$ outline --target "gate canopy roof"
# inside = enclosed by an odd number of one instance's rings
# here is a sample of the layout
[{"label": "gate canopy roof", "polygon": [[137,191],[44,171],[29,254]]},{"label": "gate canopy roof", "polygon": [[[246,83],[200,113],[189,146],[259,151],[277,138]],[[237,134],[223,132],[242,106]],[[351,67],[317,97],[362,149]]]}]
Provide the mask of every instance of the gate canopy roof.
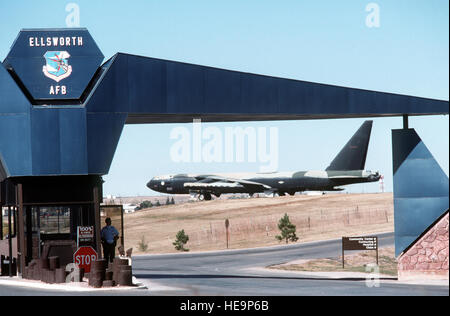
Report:
[{"label": "gate canopy roof", "polygon": [[21,31],[6,58],[0,66],[0,181],[4,177],[58,175],[107,174],[124,124],[178,122],[191,122],[193,118],[209,122],[217,121],[289,120],[363,117],[378,117],[408,115],[437,115],[450,113],[448,101],[438,100],[279,78],[120,53],[116,54],[102,65],[103,55],[86,29],[35,29]]}]

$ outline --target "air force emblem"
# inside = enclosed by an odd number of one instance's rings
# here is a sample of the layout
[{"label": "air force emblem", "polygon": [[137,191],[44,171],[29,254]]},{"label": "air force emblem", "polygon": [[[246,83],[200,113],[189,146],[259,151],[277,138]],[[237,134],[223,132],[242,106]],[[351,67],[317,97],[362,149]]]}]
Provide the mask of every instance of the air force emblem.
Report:
[{"label": "air force emblem", "polygon": [[46,60],[46,64],[43,68],[43,72],[45,76],[58,82],[63,79],[69,77],[72,72],[72,66],[68,65],[68,59],[71,55],[66,51],[48,51],[43,55]]}]

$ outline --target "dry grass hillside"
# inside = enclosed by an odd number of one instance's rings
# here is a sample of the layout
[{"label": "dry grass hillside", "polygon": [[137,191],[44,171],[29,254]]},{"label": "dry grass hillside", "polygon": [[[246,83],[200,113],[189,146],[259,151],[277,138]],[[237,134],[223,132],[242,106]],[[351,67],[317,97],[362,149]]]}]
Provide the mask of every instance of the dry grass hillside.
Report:
[{"label": "dry grass hillside", "polygon": [[229,245],[229,249],[267,246],[280,244],[274,237],[279,233],[277,226],[279,220],[286,212],[297,227],[297,234],[299,242],[303,242],[380,232],[393,231],[393,201],[391,192],[382,194],[333,194],[321,196],[312,196],[302,195],[271,198],[262,198],[219,200],[195,202],[151,208],[124,216],[125,226],[125,246],[134,248],[133,253],[143,253],[142,249],[139,245],[143,238],[148,247],[145,253],[165,253],[176,252],[172,244],[178,231],[184,229],[190,238],[186,247],[193,251],[218,250],[226,249],[226,238],[225,219],[229,218]]}]

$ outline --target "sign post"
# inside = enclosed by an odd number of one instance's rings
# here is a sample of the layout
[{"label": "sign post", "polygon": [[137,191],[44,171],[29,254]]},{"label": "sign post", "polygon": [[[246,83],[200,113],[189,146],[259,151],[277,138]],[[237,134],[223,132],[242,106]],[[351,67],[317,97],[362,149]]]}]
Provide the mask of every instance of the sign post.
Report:
[{"label": "sign post", "polygon": [[345,250],[376,250],[376,258],[377,266],[379,262],[378,257],[378,237],[374,236],[374,237],[369,236],[367,237],[342,237],[342,267],[344,268],[345,264],[344,253]]},{"label": "sign post", "polygon": [[229,246],[229,219],[227,219],[225,220],[226,234],[226,240],[227,250]]}]

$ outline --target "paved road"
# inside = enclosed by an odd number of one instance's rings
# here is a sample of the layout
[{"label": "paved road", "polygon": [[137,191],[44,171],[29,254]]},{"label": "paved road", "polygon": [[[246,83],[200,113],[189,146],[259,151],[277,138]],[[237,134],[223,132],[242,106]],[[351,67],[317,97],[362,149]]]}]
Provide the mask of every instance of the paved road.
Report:
[{"label": "paved road", "polygon": [[[147,286],[148,290],[92,292],[88,295],[221,295],[225,296],[236,295],[240,296],[305,295],[441,295],[449,296],[449,286],[433,286],[401,284],[394,281],[382,281],[380,287],[367,287],[364,279],[333,280],[324,278],[319,279],[286,272],[274,272],[258,269],[271,265],[299,259],[336,257],[340,255],[341,247],[340,240],[333,240],[304,244],[300,244],[245,250],[238,250],[204,253],[186,253],[163,255],[138,256],[133,258],[133,271],[137,278]],[[86,295],[86,293],[74,292],[47,291],[18,287],[0,286],[0,295]],[[378,235],[380,247],[392,245],[394,240],[393,233]]]},{"label": "paved road", "polygon": [[[135,275],[148,286],[152,293],[158,295],[170,294],[175,295],[449,295],[448,287],[398,284],[398,282],[382,281],[379,288],[368,288],[364,279],[348,280],[317,279],[296,274],[265,271],[251,269],[301,259],[337,257],[341,251],[341,240],[319,242],[258,249],[216,252],[210,253],[190,253],[134,257],[133,266]],[[380,247],[393,245],[394,241],[393,233],[378,235]],[[165,290],[162,286],[170,288]]]}]

